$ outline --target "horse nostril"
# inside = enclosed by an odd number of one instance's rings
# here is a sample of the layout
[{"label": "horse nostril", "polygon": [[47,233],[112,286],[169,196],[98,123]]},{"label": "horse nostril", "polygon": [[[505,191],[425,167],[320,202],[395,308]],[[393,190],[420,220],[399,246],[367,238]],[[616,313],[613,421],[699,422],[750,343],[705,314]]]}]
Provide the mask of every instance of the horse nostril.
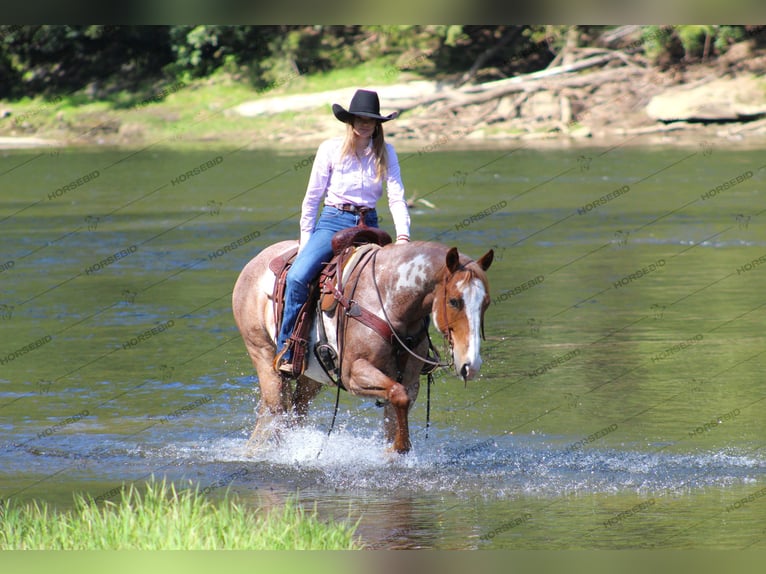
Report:
[{"label": "horse nostril", "polygon": [[468,363],[464,363],[461,368],[460,373],[461,376],[465,381],[468,377],[469,367]]}]

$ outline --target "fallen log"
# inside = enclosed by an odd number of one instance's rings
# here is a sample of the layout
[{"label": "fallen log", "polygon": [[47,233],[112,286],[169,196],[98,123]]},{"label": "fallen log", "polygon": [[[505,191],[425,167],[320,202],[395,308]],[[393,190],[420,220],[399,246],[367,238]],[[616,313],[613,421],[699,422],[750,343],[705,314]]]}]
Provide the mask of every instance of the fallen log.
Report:
[{"label": "fallen log", "polygon": [[[569,76],[574,72],[606,64],[615,60],[625,63],[626,55],[612,51],[580,60],[569,65],[550,68],[511,78],[456,88],[447,88],[441,91],[410,102],[404,102],[398,107],[401,113],[448,99],[448,109],[481,103],[516,92],[529,92],[579,86],[606,81],[605,77],[591,74],[584,76]],[[629,73],[642,73],[643,69],[639,67],[622,67],[618,69],[605,71],[611,76]]]}]

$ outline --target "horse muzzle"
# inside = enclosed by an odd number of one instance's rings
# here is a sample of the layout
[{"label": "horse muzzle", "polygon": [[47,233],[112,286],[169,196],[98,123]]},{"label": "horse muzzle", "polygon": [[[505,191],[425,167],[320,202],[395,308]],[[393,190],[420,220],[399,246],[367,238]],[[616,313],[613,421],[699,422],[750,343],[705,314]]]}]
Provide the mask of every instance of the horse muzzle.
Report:
[{"label": "horse muzzle", "polygon": [[459,369],[457,374],[465,381],[473,380],[478,376],[482,363],[481,357],[472,362],[463,362]]}]

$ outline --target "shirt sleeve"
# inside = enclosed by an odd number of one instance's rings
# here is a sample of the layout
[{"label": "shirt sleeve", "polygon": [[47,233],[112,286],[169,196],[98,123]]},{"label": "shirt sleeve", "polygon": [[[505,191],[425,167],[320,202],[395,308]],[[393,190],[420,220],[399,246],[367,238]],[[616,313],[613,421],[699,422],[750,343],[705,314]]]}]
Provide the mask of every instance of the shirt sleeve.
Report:
[{"label": "shirt sleeve", "polygon": [[405,196],[405,190],[401,178],[400,168],[397,155],[393,147],[387,143],[388,165],[388,175],[386,184],[389,208],[393,219],[397,237],[403,235],[409,237],[410,233],[410,218]]},{"label": "shirt sleeve", "polygon": [[301,242],[313,233],[320,204],[326,193],[332,170],[332,152],[333,148],[332,141],[328,140],[320,144],[315,157],[305,195],[303,201],[300,222]]}]

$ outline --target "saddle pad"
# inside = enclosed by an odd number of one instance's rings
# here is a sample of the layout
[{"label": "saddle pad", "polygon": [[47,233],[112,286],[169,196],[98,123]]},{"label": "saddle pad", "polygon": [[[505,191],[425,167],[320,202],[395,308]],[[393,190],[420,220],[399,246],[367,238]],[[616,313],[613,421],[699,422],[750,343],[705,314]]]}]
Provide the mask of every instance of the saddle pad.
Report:
[{"label": "saddle pad", "polygon": [[347,259],[343,267],[339,284],[344,285],[358,264],[364,257],[369,252],[374,249],[379,249],[381,245],[373,244],[363,244],[363,245],[355,247],[353,252]]}]

